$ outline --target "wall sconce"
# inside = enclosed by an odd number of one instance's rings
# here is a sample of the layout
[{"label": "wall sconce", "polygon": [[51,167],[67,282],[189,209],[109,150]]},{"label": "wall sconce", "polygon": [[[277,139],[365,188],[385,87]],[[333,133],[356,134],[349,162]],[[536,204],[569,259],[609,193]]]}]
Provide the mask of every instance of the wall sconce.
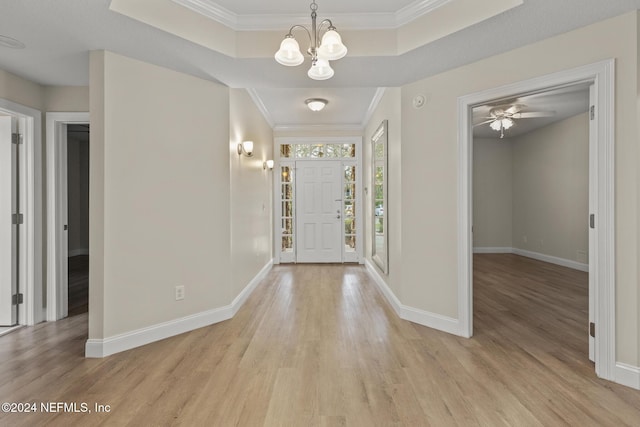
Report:
[{"label": "wall sconce", "polygon": [[263,162],[263,168],[265,171],[268,167],[269,170],[273,170],[274,166],[274,160],[265,160],[267,161]]},{"label": "wall sconce", "polygon": [[238,144],[237,149],[238,155],[240,155],[244,153],[247,157],[252,157],[253,155],[253,151],[254,145],[253,141],[243,141],[242,143]]}]

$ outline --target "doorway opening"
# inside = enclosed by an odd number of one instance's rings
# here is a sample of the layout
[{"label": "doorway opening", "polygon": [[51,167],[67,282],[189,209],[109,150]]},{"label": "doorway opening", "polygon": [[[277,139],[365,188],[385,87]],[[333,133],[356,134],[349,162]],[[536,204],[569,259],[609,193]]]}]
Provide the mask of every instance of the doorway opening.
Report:
[{"label": "doorway opening", "polygon": [[537,348],[561,349],[580,365],[594,359],[594,338],[586,332],[593,319],[593,305],[590,296],[589,263],[589,142],[595,120],[590,120],[589,111],[593,101],[590,91],[594,84],[587,82],[497,101],[473,108],[473,254],[474,320],[483,333],[496,333],[506,341],[513,337],[524,344],[538,341]]},{"label": "doorway opening", "polygon": [[47,180],[48,184],[47,201],[48,208],[47,223],[48,242],[47,247],[47,320],[54,321],[72,315],[80,314],[88,311],[88,267],[89,245],[89,208],[88,204],[89,186],[89,113],[47,113]]},{"label": "doorway opening", "polygon": [[[584,334],[594,335],[594,356],[596,375],[606,379],[614,379],[615,361],[614,215],[614,119],[614,60],[609,60],[461,97],[458,102],[459,132],[459,251],[458,256],[459,264],[458,303],[460,327],[460,335],[469,337],[473,335],[473,260],[472,256],[473,240],[473,200],[472,196],[473,186],[472,111],[474,107],[493,102],[512,98],[524,94],[534,94],[579,84],[594,85],[591,94],[590,122],[593,129],[589,141],[589,265],[591,294],[593,302],[593,327],[584,324]],[[590,334],[590,328],[596,333]]]}]

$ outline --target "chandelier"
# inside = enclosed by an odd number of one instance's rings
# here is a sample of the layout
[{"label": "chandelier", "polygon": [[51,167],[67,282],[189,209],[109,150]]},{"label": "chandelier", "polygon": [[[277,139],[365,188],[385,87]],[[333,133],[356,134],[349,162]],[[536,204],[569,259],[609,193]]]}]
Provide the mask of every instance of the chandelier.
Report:
[{"label": "chandelier", "polygon": [[[341,37],[329,19],[324,19],[317,26],[317,11],[318,7],[315,0],[310,4],[311,14],[311,30],[302,25],[296,25],[292,26],[282,42],[279,49],[275,55],[275,60],[279,63],[286,66],[298,66],[304,62],[304,56],[300,51],[300,47],[293,34],[293,30],[299,28],[304,29],[309,37],[310,43],[309,47],[307,51],[311,58],[311,66],[307,74],[311,79],[318,80],[326,80],[330,78],[335,74],[328,61],[342,59],[347,54],[347,48],[342,42]],[[325,24],[327,26],[322,35]],[[317,42],[321,40],[320,44]]]}]

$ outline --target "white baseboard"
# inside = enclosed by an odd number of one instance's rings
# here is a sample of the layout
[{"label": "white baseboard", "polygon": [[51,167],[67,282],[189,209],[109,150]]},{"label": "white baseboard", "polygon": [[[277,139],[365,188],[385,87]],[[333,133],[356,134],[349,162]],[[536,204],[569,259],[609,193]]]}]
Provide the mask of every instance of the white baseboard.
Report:
[{"label": "white baseboard", "polygon": [[635,389],[640,390],[640,367],[633,366],[618,362],[615,367],[614,380],[615,382]]},{"label": "white baseboard", "polygon": [[141,346],[230,319],[235,315],[259,283],[267,275],[273,264],[271,259],[229,305],[198,313],[188,316],[154,325],[103,339],[88,339],[85,346],[85,358],[100,358]]},{"label": "white baseboard", "polygon": [[509,254],[513,253],[513,248],[511,247],[474,247],[473,249],[473,253],[484,254],[496,253],[497,254]]},{"label": "white baseboard", "polygon": [[66,256],[71,257],[85,255],[89,255],[89,249],[87,248],[79,248],[81,249],[76,249],[68,251],[68,255]]},{"label": "white baseboard", "polygon": [[518,255],[550,263],[585,272],[589,272],[589,266],[586,264],[553,256],[516,248],[502,247],[473,247],[473,254],[488,254],[492,253],[501,254],[505,254],[509,253]]},{"label": "white baseboard", "polygon": [[462,336],[459,320],[407,306],[403,305],[387,284],[373,264],[369,260],[365,260],[365,264],[368,272],[376,284],[396,313],[402,319],[428,327],[455,335]]}]

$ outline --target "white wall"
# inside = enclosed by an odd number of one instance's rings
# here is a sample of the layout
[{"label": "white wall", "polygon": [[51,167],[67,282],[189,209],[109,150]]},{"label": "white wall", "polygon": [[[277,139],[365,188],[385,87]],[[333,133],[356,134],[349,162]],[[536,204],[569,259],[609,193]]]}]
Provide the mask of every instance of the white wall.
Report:
[{"label": "white wall", "polygon": [[[612,58],[616,59],[615,104],[615,180],[616,310],[617,360],[637,367],[639,338],[638,301],[639,226],[638,205],[640,191],[637,171],[640,164],[638,148],[638,14],[633,12],[544,40],[407,85],[402,88],[402,268],[403,272],[401,300],[419,309],[443,316],[457,318],[458,246],[457,202],[458,182],[457,99],[461,96]],[[412,108],[412,99],[419,94],[425,94],[429,102],[421,109]]]},{"label": "white wall", "polygon": [[473,138],[473,248],[512,248],[513,196],[513,148],[512,141],[507,138],[501,139]]},{"label": "white wall", "polygon": [[[101,339],[170,321],[229,304],[234,296],[231,284],[230,251],[229,89],[223,86],[104,51],[91,53],[91,199],[89,339]],[[176,285],[185,285],[185,299],[179,302],[174,299]]]},{"label": "white wall", "polygon": [[[231,199],[231,246],[232,278],[234,295],[239,294],[244,288],[272,258],[272,206],[273,170],[263,170],[263,162],[268,159],[273,159],[273,134],[272,130],[246,91],[242,89],[230,89],[230,138],[229,136]],[[239,156],[236,150],[237,144],[247,140],[254,141],[254,157]],[[227,228],[229,224],[219,224]]]},{"label": "white wall", "polygon": [[567,260],[587,263],[588,241],[589,145],[589,125],[587,113],[583,113],[533,132],[513,139],[513,247]]}]

